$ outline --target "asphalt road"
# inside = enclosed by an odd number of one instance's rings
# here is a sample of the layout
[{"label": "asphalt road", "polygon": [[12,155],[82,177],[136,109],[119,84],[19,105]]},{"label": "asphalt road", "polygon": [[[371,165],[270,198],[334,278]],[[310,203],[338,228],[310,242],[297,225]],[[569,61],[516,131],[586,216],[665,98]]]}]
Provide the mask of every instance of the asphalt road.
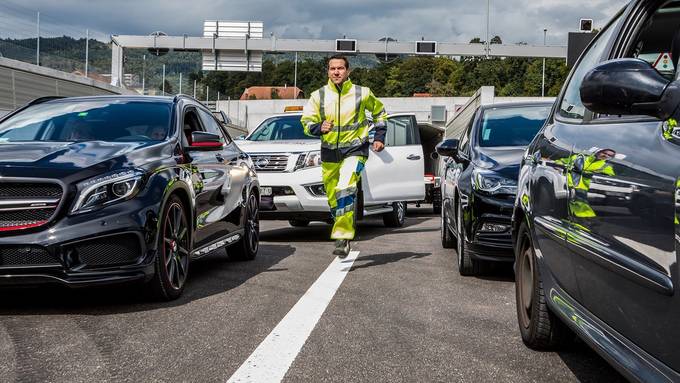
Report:
[{"label": "asphalt road", "polygon": [[[191,276],[182,299],[168,303],[149,302],[136,286],[77,290],[51,288],[4,290],[0,302],[0,382],[64,382],[121,381],[226,382],[332,262],[332,243],[326,240],[330,226],[316,223],[307,228],[293,228],[282,222],[264,222],[260,254],[255,261],[242,263],[228,261],[222,252],[191,265]],[[454,269],[454,251],[441,249],[439,238],[439,218],[427,213],[427,209],[410,209],[406,225],[398,230],[386,229],[378,219],[361,223],[354,247],[360,254],[286,374],[284,382],[567,382],[624,381],[596,354],[580,342],[561,352],[533,352],[524,346],[517,331],[512,268],[498,266],[482,277],[461,277]]]}]

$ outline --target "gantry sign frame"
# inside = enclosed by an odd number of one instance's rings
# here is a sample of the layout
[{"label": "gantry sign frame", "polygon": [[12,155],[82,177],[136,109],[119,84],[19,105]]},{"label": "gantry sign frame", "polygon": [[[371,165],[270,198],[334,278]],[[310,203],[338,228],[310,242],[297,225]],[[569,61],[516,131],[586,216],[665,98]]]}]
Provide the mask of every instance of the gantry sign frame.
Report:
[{"label": "gantry sign frame", "polygon": [[[123,76],[123,56],[125,48],[164,49],[183,51],[222,51],[240,52],[248,56],[248,52],[267,53],[303,52],[332,53],[336,52],[337,40],[291,39],[281,39],[274,36],[260,39],[240,38],[231,38],[171,36],[112,35],[112,58],[111,77],[112,85],[119,87]],[[495,44],[474,44],[443,42],[436,42],[436,50],[435,55],[452,56],[459,56],[567,58],[567,46],[550,46]],[[414,55],[416,51],[416,41],[405,42],[385,41],[372,41],[356,40],[356,54]]]}]

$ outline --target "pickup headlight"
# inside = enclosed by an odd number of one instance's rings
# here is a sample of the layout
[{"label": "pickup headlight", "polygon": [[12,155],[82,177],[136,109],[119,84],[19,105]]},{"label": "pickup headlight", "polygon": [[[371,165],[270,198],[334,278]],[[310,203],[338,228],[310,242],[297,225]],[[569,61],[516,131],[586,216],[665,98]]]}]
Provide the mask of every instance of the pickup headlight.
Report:
[{"label": "pickup headlight", "polygon": [[76,214],[94,210],[110,204],[130,199],[136,195],[140,188],[144,174],[141,170],[124,170],[93,178],[82,182],[77,185],[78,192],[76,200],[71,210],[71,214]]},{"label": "pickup headlight", "polygon": [[295,170],[303,169],[308,168],[320,166],[321,162],[320,151],[313,151],[308,153],[300,155],[296,164]]},{"label": "pickup headlight", "polygon": [[473,187],[477,190],[490,194],[516,194],[517,190],[517,182],[518,181],[506,178],[494,172],[475,169],[473,172]]}]

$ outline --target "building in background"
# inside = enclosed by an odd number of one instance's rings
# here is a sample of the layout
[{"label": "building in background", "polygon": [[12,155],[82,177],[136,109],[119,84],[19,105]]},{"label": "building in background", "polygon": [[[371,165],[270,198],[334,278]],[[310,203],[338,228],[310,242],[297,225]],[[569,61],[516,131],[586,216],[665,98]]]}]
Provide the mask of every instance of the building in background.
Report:
[{"label": "building in background", "polygon": [[304,93],[300,88],[284,86],[283,87],[261,86],[253,86],[245,89],[239,100],[260,100],[283,99],[301,99],[305,98]]}]

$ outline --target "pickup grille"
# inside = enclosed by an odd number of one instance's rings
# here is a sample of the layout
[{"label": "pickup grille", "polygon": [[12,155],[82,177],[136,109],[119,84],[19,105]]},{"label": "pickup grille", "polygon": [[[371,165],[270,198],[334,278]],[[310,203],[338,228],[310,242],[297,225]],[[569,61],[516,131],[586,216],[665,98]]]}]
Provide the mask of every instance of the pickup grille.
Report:
[{"label": "pickup grille", "polygon": [[289,157],[285,154],[252,154],[251,157],[255,167],[256,171],[263,172],[282,172],[286,171],[288,165],[288,161]]}]

